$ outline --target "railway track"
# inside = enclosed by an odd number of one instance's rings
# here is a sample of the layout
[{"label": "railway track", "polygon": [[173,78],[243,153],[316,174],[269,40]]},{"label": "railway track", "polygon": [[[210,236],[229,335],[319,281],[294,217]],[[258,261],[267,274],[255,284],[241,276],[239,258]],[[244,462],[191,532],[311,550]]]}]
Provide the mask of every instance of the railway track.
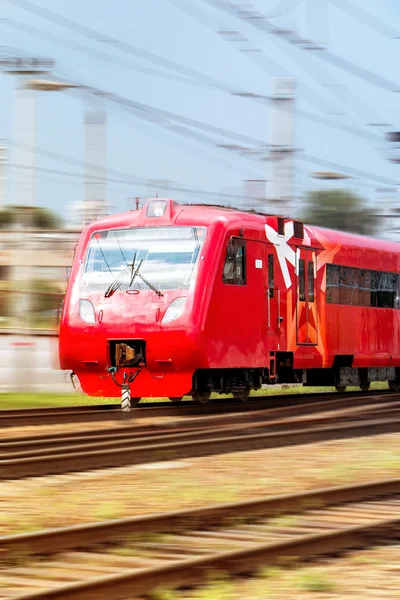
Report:
[{"label": "railway track", "polygon": [[354,405],[346,407],[340,399],[320,404],[313,404],[237,414],[204,417],[166,425],[158,425],[151,428],[139,425],[99,432],[95,431],[24,438],[8,438],[0,443],[0,479],[13,479],[91,469],[104,468],[234,452],[290,445],[297,445],[329,440],[396,432],[400,431],[400,405],[390,396],[376,397],[367,404],[361,398],[355,399]]},{"label": "railway track", "polygon": [[339,399],[343,400],[364,398],[369,399],[376,396],[389,396],[394,399],[400,399],[400,395],[387,390],[367,392],[350,392],[342,394],[335,392],[312,394],[269,395],[252,397],[245,403],[231,399],[217,399],[206,405],[200,405],[192,401],[184,402],[166,402],[144,403],[137,406],[130,412],[122,412],[119,404],[84,405],[68,407],[4,410],[0,410],[0,427],[12,427],[35,426],[57,424],[92,422],[110,420],[118,420],[141,419],[166,416],[171,417],[200,416],[206,414],[221,414],[236,411],[244,412],[294,406],[304,403],[320,403],[322,398],[326,400]]},{"label": "railway track", "polygon": [[274,564],[284,564],[308,557],[314,557],[398,539],[400,535],[400,478],[353,486],[337,487],[297,494],[264,498],[248,501],[84,525],[0,538],[0,551],[2,558],[0,598],[16,598],[20,600],[110,600],[136,597],[153,592],[157,588],[199,584],[211,570],[235,574],[249,574],[258,568]]}]

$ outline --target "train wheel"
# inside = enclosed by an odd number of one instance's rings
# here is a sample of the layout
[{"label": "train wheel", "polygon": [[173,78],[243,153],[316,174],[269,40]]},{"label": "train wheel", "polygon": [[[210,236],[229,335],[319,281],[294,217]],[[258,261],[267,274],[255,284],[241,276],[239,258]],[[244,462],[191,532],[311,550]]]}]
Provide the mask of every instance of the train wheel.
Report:
[{"label": "train wheel", "polygon": [[169,400],[172,402],[178,402],[182,401],[183,397],[169,397]]},{"label": "train wheel", "polygon": [[399,393],[400,391],[400,382],[396,381],[389,381],[389,389],[394,392]]},{"label": "train wheel", "polygon": [[360,383],[360,389],[365,392],[369,390],[370,388],[370,383],[371,382],[368,381]]},{"label": "train wheel", "polygon": [[192,393],[192,397],[193,401],[198,402],[202,404],[207,404],[211,396],[211,392],[203,390],[201,391],[196,390]]},{"label": "train wheel", "polygon": [[250,393],[250,389],[248,388],[245,389],[238,392],[233,392],[232,394],[235,400],[246,401],[248,400]]},{"label": "train wheel", "polygon": [[344,385],[336,385],[335,387],[337,392],[340,393],[344,393],[346,390],[346,386]]}]

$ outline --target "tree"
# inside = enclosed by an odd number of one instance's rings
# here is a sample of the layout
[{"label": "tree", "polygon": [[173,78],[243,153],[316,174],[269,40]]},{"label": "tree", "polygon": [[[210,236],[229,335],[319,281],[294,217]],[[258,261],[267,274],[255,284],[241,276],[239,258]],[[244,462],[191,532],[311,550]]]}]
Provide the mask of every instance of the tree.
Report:
[{"label": "tree", "polygon": [[41,207],[37,207],[35,213],[33,217],[34,227],[42,229],[55,229],[60,228],[61,224],[60,218],[53,212],[48,209]]},{"label": "tree", "polygon": [[7,206],[1,209],[0,210],[0,228],[4,229],[8,228],[12,225],[14,217],[14,215],[13,210],[9,207]]},{"label": "tree", "polygon": [[303,217],[304,222],[313,225],[365,235],[373,235],[376,229],[372,209],[367,208],[363,199],[352,192],[345,190],[320,190],[311,192],[308,196],[306,209],[304,210]]},{"label": "tree", "polygon": [[0,228],[7,229],[19,226],[31,227],[41,229],[56,229],[61,227],[61,221],[58,215],[46,208],[42,207],[27,207],[15,205],[10,206],[6,206],[0,210]]}]

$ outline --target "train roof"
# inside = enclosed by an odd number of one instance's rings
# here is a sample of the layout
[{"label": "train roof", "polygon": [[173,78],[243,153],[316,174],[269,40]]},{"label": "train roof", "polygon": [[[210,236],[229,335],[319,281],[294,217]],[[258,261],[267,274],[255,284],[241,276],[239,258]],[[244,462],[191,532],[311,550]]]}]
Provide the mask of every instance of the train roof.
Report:
[{"label": "train roof", "polygon": [[[180,204],[169,198],[150,198],[141,209],[129,211],[108,216],[90,224],[86,228],[90,233],[99,229],[122,228],[136,226],[144,226],[151,221],[151,226],[165,225],[173,220],[177,224],[187,221],[189,225],[197,223],[207,226],[215,222],[216,218],[222,218],[233,226],[239,226],[240,222],[252,228],[262,227],[266,224],[274,225],[279,218],[285,221],[299,221],[290,217],[284,217],[252,210],[246,210],[228,206],[211,204]],[[303,224],[312,245],[319,246],[325,242],[332,244],[362,249],[373,249],[377,251],[400,254],[400,243],[387,241],[377,238],[311,225]],[[162,218],[146,217],[149,207],[152,203],[165,204],[169,211],[168,215]]]}]

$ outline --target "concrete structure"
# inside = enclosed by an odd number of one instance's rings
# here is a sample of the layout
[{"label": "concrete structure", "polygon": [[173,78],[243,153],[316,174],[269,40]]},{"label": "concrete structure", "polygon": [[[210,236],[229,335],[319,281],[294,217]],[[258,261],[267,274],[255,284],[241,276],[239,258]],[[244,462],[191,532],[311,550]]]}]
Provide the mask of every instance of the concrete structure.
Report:
[{"label": "concrete structure", "polygon": [[16,91],[13,136],[15,144],[13,163],[16,169],[15,192],[14,204],[33,205],[35,194],[35,148],[36,126],[36,90],[27,84],[31,77],[47,73],[54,67],[54,61],[50,59],[21,56],[11,56],[6,49],[4,57],[0,58],[0,67],[7,73],[17,77],[17,87]]},{"label": "concrete structure", "polygon": [[7,170],[8,162],[7,149],[6,145],[0,143],[0,208],[6,204],[7,190]]},{"label": "concrete structure", "polygon": [[273,90],[271,100],[271,125],[270,152],[269,156],[270,166],[269,206],[269,211],[285,216],[291,215],[293,210],[294,182],[294,110],[296,83],[293,78],[277,78],[272,80]]},{"label": "concrete structure", "polygon": [[86,109],[85,114],[85,192],[84,201],[80,208],[79,217],[80,221],[78,225],[82,226],[107,215],[106,187],[106,111],[100,107],[94,106]]},{"label": "concrete structure", "polygon": [[35,149],[36,127],[36,91],[25,88],[25,81],[27,77],[21,75],[16,92],[15,103],[14,132],[15,147],[14,152],[15,173],[14,190],[14,204],[20,204],[26,206],[35,204]]},{"label": "concrete structure", "polygon": [[268,213],[269,208],[268,207],[268,201],[266,195],[266,180],[245,180],[243,183],[243,208],[247,210],[253,209]]}]

